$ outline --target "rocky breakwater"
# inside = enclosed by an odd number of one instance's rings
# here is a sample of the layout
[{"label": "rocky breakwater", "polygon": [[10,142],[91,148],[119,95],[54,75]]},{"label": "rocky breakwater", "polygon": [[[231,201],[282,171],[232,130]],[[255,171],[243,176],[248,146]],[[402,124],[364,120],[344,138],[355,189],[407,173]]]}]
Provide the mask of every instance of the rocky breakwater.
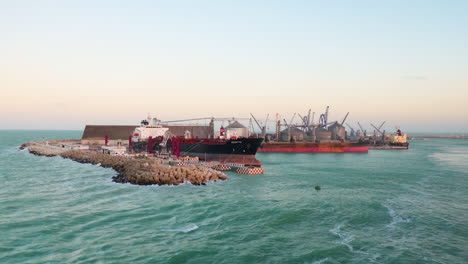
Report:
[{"label": "rocky breakwater", "polygon": [[57,147],[32,143],[26,143],[19,148],[26,148],[33,154],[41,156],[59,156],[83,163],[99,164],[100,166],[116,170],[119,174],[112,179],[116,182],[143,185],[176,185],[187,182],[196,185],[204,185],[210,181],[223,180],[229,178],[223,173],[210,168],[194,165],[184,166],[184,167],[165,165],[154,159],[145,157],[140,158],[136,157],[118,156],[113,156],[88,150],[65,150]]}]

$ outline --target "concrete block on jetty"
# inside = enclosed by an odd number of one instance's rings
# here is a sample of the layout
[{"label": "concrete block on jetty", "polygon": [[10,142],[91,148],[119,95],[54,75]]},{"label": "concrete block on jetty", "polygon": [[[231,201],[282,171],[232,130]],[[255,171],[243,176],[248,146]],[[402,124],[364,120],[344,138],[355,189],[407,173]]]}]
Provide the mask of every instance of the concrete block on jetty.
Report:
[{"label": "concrete block on jetty", "polygon": [[163,163],[159,160],[149,157],[115,156],[96,152],[89,150],[73,150],[61,148],[57,146],[48,145],[38,142],[32,142],[21,145],[22,149],[26,148],[33,154],[41,156],[59,156],[83,163],[100,164],[101,167],[112,168],[120,174],[112,179],[116,182],[137,184],[140,185],[177,185],[186,182],[196,185],[204,185],[210,181],[223,180],[229,178],[223,173],[210,168],[193,164],[185,166],[173,166]]},{"label": "concrete block on jetty", "polygon": [[264,174],[264,168],[258,167],[240,167],[236,170],[238,174],[253,175]]}]

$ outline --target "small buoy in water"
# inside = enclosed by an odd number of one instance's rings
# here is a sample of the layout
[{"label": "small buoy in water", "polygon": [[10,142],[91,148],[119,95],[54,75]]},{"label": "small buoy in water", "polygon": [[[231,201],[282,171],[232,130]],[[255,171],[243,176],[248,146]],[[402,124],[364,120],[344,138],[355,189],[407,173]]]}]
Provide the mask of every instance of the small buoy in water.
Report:
[{"label": "small buoy in water", "polygon": [[315,184],[315,190],[317,191],[321,190],[321,186],[317,184],[316,186]]}]

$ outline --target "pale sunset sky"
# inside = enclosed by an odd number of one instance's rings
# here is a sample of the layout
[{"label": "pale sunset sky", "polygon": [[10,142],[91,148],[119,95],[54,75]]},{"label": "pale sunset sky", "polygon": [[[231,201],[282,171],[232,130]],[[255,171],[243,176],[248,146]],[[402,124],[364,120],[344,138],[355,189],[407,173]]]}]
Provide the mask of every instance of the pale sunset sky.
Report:
[{"label": "pale sunset sky", "polygon": [[304,114],[310,108],[318,114],[330,105],[330,120],[342,119],[349,110],[348,123],[355,124],[359,121],[363,124],[387,122],[387,131],[399,126],[406,132],[468,132],[468,1],[213,1],[10,1],[0,0],[0,129],[83,129],[85,124],[137,124],[149,113],[163,120],[203,117],[248,117],[251,112],[263,120],[268,112],[273,119],[276,113],[289,120],[294,112]]}]

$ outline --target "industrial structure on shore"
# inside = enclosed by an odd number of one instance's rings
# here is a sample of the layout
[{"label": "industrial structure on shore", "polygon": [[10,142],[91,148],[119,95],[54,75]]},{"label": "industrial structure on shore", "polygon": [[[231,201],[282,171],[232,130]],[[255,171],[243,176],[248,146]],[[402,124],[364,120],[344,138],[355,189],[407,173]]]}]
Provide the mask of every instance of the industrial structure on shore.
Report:
[{"label": "industrial structure on shore", "polygon": [[[349,111],[341,121],[329,121],[329,107],[327,106],[324,113],[319,115],[318,122],[314,123],[315,112],[311,113],[310,108],[306,115],[302,116],[298,113],[294,114],[289,122],[281,118],[277,114],[275,124],[275,133],[267,133],[267,126],[268,114],[266,120],[262,124],[251,114],[253,119],[260,129],[262,137],[265,137],[265,142],[259,151],[264,152],[366,152],[370,149],[407,149],[409,145],[407,141],[407,136],[397,128],[396,133],[387,135],[382,128],[385,122],[378,127],[372,124],[370,125],[375,128],[373,135],[367,135],[367,131],[359,124],[360,130],[353,129],[349,124],[345,123],[349,113]],[[297,115],[300,119],[300,123],[294,123],[294,119]],[[345,124],[351,129],[350,134],[346,129]]]},{"label": "industrial structure on shore", "polygon": [[[141,121],[140,126],[96,126],[86,125],[81,143],[113,153],[143,153],[157,155],[172,155],[176,157],[195,157],[200,160],[212,162],[213,161],[225,164],[236,164],[233,166],[250,166],[261,167],[261,162],[254,157],[258,149],[263,142],[263,138],[251,135],[250,130],[234,118],[203,118],[183,120],[167,121],[163,122],[155,118],[149,117]],[[228,121],[229,125],[225,127],[221,126],[220,131],[215,131],[215,121]],[[209,124],[202,125],[196,124],[185,124],[192,121],[208,120]]]},{"label": "industrial structure on shore", "polygon": [[[329,121],[329,107],[327,106],[324,113],[320,114],[317,122],[313,122],[315,114],[310,109],[304,117],[296,112],[288,122],[277,115],[274,124],[274,133],[269,132],[268,121],[268,114],[265,122],[260,122],[252,113],[250,118],[216,118],[212,117],[167,121],[162,121],[150,116],[140,122],[140,126],[118,126],[86,125],[80,144],[93,148],[100,149],[104,152],[121,154],[126,153],[139,153],[173,155],[177,157],[195,157],[200,160],[260,167],[261,163],[256,157],[256,152],[284,152],[321,153],[325,152],[344,153],[366,153],[370,149],[408,149],[407,137],[398,128],[396,133],[387,135],[382,128],[385,122],[378,126],[371,124],[375,131],[370,136],[358,121],[359,130],[346,123],[349,112],[339,121]],[[294,122],[296,116],[300,117],[300,123]],[[255,133],[255,124],[258,128],[259,133]],[[192,124],[201,121],[205,124]],[[348,134],[345,125],[351,130]],[[248,125],[241,124],[247,121]]]}]

